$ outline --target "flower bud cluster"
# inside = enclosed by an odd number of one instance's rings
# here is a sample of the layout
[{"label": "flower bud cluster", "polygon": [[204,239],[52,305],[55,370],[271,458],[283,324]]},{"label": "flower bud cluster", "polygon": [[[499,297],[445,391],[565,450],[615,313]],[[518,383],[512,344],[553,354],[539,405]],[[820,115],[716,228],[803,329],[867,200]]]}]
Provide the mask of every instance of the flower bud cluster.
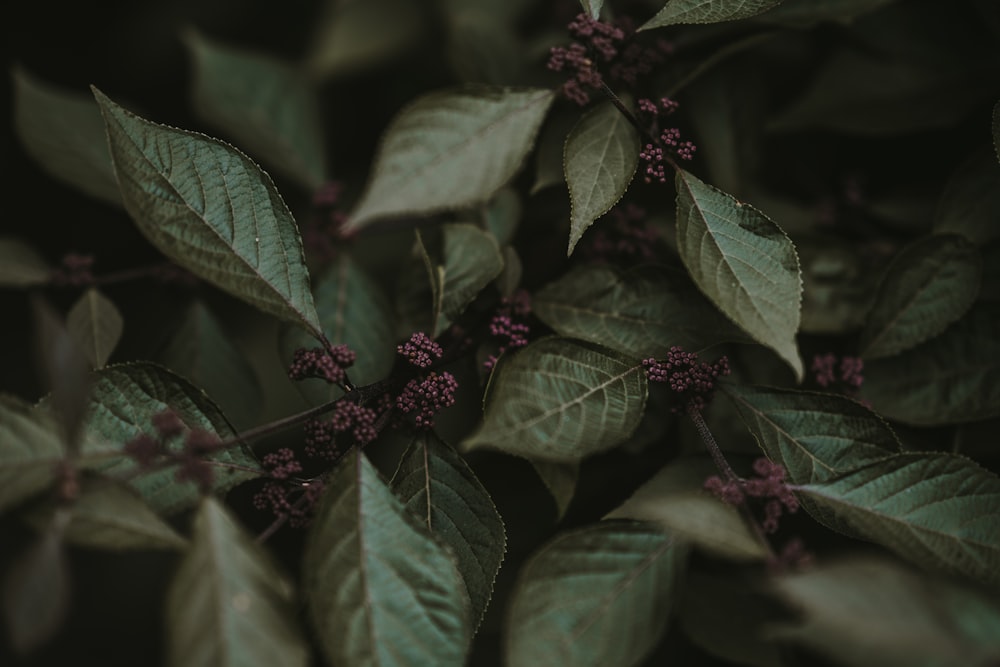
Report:
[{"label": "flower bud cluster", "polygon": [[674,408],[673,412],[680,412],[689,407],[699,410],[703,410],[712,396],[719,377],[729,375],[730,369],[727,358],[723,356],[711,364],[700,362],[696,354],[687,352],[678,346],[672,346],[669,351],[665,360],[659,361],[654,358],[643,359],[642,364],[646,369],[647,378],[650,382],[665,383],[678,395],[681,404]]},{"label": "flower bud cluster", "polygon": [[295,351],[288,373],[290,378],[297,381],[309,378],[320,378],[331,384],[342,385],[346,379],[345,369],[353,365],[356,359],[356,353],[345,344],[340,344],[327,349],[320,347],[310,349],[300,348]]},{"label": "flower bud cluster", "polygon": [[[217,449],[219,439],[215,434],[201,428],[190,429],[174,411],[168,409],[152,416],[150,420],[156,434],[141,433],[125,443],[123,450],[141,467],[149,468],[162,459],[177,465],[175,476],[178,481],[183,482],[189,481],[197,485],[204,494],[210,491],[214,481],[214,470],[204,458]],[[167,447],[168,443],[178,438],[184,438],[180,447]]]},{"label": "flower bud cluster", "polygon": [[580,249],[581,256],[594,263],[607,263],[631,266],[640,263],[652,262],[656,259],[656,245],[660,237],[659,233],[654,226],[648,223],[646,210],[634,204],[616,205],[609,213],[606,220],[599,221],[588,234],[587,242]]},{"label": "flower bud cluster", "polygon": [[451,373],[431,371],[426,377],[411,379],[396,399],[395,406],[398,411],[405,415],[413,414],[415,423],[418,429],[428,430],[434,427],[434,417],[444,408],[449,407],[455,403],[455,392],[458,386],[457,381]]},{"label": "flower bud cluster", "polygon": [[483,366],[489,371],[495,366],[499,356],[509,350],[526,346],[529,341],[530,327],[527,323],[527,319],[531,312],[531,295],[526,290],[520,289],[509,297],[504,297],[488,325],[489,332],[496,347],[496,352],[488,356]]},{"label": "flower bud cluster", "polygon": [[435,361],[442,357],[443,351],[440,345],[423,332],[414,332],[406,343],[397,346],[397,353],[413,365],[419,368],[427,368]]},{"label": "flower bud cluster", "polygon": [[753,465],[755,477],[745,480],[739,479],[724,481],[718,476],[713,475],[705,481],[704,487],[727,504],[736,505],[742,504],[748,498],[756,498],[765,500],[763,508],[764,516],[762,527],[767,534],[777,533],[780,519],[785,512],[794,513],[799,509],[799,502],[786,481],[786,471],[783,466],[762,457],[756,460]]},{"label": "flower bud cluster", "polygon": [[331,414],[326,419],[310,419],[305,424],[305,452],[309,457],[336,461],[346,448],[337,443],[337,435],[349,433],[355,443],[360,446],[366,445],[377,437],[378,433],[376,427],[377,413],[371,409],[348,400],[344,399],[337,402]]},{"label": "flower bud cluster", "polygon": [[313,213],[302,226],[302,238],[304,248],[311,260],[321,265],[328,264],[337,257],[338,249],[353,239],[356,233],[346,229],[347,215],[341,202],[343,185],[336,181],[329,181],[321,186],[313,195]]},{"label": "flower bud cluster", "polygon": [[854,393],[863,385],[863,360],[859,357],[844,355],[840,360],[839,369],[837,365],[837,356],[832,353],[814,355],[811,367],[816,383],[823,388],[834,388],[839,380],[848,395]]}]

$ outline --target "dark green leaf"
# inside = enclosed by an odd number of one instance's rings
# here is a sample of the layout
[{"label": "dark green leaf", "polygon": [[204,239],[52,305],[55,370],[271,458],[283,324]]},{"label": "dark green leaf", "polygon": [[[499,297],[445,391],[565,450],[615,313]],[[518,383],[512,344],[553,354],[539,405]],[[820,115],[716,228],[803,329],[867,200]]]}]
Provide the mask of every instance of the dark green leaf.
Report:
[{"label": "dark green leaf", "polygon": [[464,583],[451,554],[385,485],[374,468],[356,448],[349,453],[330,479],[305,549],[304,578],[311,617],[327,659],[334,664],[394,666],[415,665],[463,665],[473,630],[470,608]]},{"label": "dark green leaf", "polygon": [[854,667],[868,667],[876,664],[882,667],[952,667],[960,665],[988,665],[1000,659],[1000,603],[974,590],[912,572],[889,561],[856,559],[836,562],[822,567],[785,575],[773,581],[777,594],[803,615],[802,623],[771,627],[772,634],[780,639],[800,643],[829,656],[838,664]]},{"label": "dark green leaf", "polygon": [[997,518],[1000,514],[1000,478],[959,455],[941,453],[904,453],[869,465],[830,480],[798,487],[798,491],[832,514],[833,519],[818,517],[835,529],[877,543],[922,566],[968,576],[995,586],[1000,584],[1000,534],[997,530]]},{"label": "dark green leaf", "polygon": [[51,414],[32,410],[30,406],[11,396],[0,395],[0,512],[48,487],[54,480],[58,464],[66,457],[58,424]]},{"label": "dark green leaf", "polygon": [[679,346],[698,352],[723,341],[747,341],[747,337],[721,314],[690,282],[684,274],[661,267],[646,266],[623,271],[607,265],[590,265],[576,268],[537,292],[532,301],[533,314],[561,335],[591,341],[638,358],[663,357],[672,346]]},{"label": "dark green leaf", "polygon": [[704,482],[711,475],[717,475],[718,471],[711,462],[701,459],[688,459],[664,467],[638,490],[623,504],[608,514],[606,518],[631,519],[656,523],[675,536],[722,557],[743,560],[761,560],[767,558],[767,550],[733,506],[725,504],[703,489]]},{"label": "dark green leaf", "polygon": [[522,569],[511,600],[505,632],[505,664],[512,666],[529,665],[555,665],[594,666],[639,664],[658,642],[666,627],[675,596],[675,585],[685,567],[687,550],[682,543],[656,529],[636,522],[607,521],[559,536],[540,550]]},{"label": "dark green leaf", "polygon": [[579,113],[560,113],[557,107],[550,116],[542,128],[540,133],[534,162],[535,176],[530,193],[533,195],[542,190],[565,182],[563,165],[565,141],[569,133],[578,121]]},{"label": "dark green leaf", "polygon": [[652,18],[638,29],[643,30],[678,24],[701,24],[735,20],[752,17],[780,4],[783,0],[668,0],[665,6]]},{"label": "dark green leaf", "polygon": [[238,428],[245,428],[259,424],[263,402],[261,386],[250,363],[231,341],[230,336],[205,304],[195,300],[188,309],[179,327],[174,333],[160,358],[168,368],[191,381],[194,385],[205,390],[218,404]]},{"label": "dark green leaf", "polygon": [[400,112],[385,131],[366,190],[351,216],[350,225],[356,229],[380,217],[426,214],[465,207],[486,201],[514,175],[533,145],[534,138],[554,97],[551,90],[477,87],[432,93],[422,97]]},{"label": "dark green leaf", "polygon": [[861,397],[871,402],[876,411],[888,418],[906,423],[928,425],[972,421],[1000,415],[1000,338],[997,333],[1000,322],[1000,303],[984,302],[978,304],[940,335],[899,355],[871,361],[864,366],[865,380],[861,388]]},{"label": "dark green leaf", "polygon": [[84,351],[68,330],[62,318],[41,297],[31,299],[36,331],[36,351],[47,387],[50,391],[49,402],[61,425],[64,443],[73,456],[78,453],[81,427],[87,411],[91,387],[90,369]]},{"label": "dark green leaf", "polygon": [[595,19],[599,18],[603,5],[603,0],[580,0],[580,4],[584,10],[590,17]]},{"label": "dark green leaf", "polygon": [[532,461],[532,465],[554,500],[556,505],[557,519],[562,519],[569,507],[575,494],[579,475],[579,463],[562,463],[536,460]]},{"label": "dark green leaf", "polygon": [[645,372],[641,365],[613,351],[572,339],[547,338],[535,342],[501,361],[488,386],[483,424],[464,444],[468,448],[487,446],[531,459],[571,462],[597,452],[609,449],[626,440],[637,427],[645,408],[647,389]]},{"label": "dark green leaf", "polygon": [[570,233],[567,255],[571,255],[577,243],[593,222],[612,208],[625,193],[637,168],[639,153],[639,135],[628,119],[608,100],[585,114],[567,136],[564,152],[564,169],[571,200]]},{"label": "dark green leaf", "polygon": [[191,31],[186,41],[194,60],[193,103],[200,116],[226,134],[257,159],[289,176],[305,187],[314,190],[324,182],[326,171],[324,151],[325,145],[318,104],[313,89],[299,68],[265,55],[234,49],[208,40]]},{"label": "dark green leaf", "polygon": [[70,93],[44,84],[30,76],[20,66],[11,70],[14,86],[14,123],[16,132],[27,153],[51,176],[87,194],[117,206],[121,205],[122,199],[112,165],[106,134],[99,110],[90,97],[85,94]]},{"label": "dark green leaf", "polygon": [[503,269],[503,258],[496,240],[492,235],[468,224],[451,224],[443,226],[443,244],[441,261],[433,268],[441,278],[440,309],[434,334],[436,336],[446,329],[455,318],[463,312],[466,306],[474,300],[478,293],[498,276]]},{"label": "dark green leaf", "polygon": [[[164,368],[149,363],[112,365],[96,372],[89,414],[84,427],[83,455],[85,459],[113,448],[119,452],[119,456],[98,467],[106,476],[129,479],[129,483],[156,512],[171,513],[196,505],[201,495],[194,483],[177,481],[175,467],[142,472],[134,461],[122,452],[125,443],[142,433],[156,436],[156,430],[150,421],[154,414],[169,410],[176,414],[189,429],[203,429],[223,439],[233,437],[233,431],[218,408],[203,391]],[[221,492],[244,480],[252,478],[255,474],[232,466],[258,467],[254,459],[237,446],[220,451],[207,459],[214,462],[214,490]],[[169,441],[168,447],[173,451],[181,451],[183,444],[181,436]]]},{"label": "dark green leaf", "polygon": [[861,334],[859,345],[866,360],[897,354],[939,334],[969,309],[979,293],[981,274],[981,259],[977,248],[958,235],[935,235],[923,239],[905,248],[892,263],[880,287],[865,328]]},{"label": "dark green leaf", "polygon": [[900,451],[900,444],[895,434],[881,418],[860,403],[839,395],[724,383],[723,390],[736,406],[743,420],[769,458],[784,465],[792,482],[802,484],[825,481],[840,474],[895,455]]},{"label": "dark green leaf", "polygon": [[33,247],[17,239],[8,237],[0,237],[0,287],[22,288],[48,283],[52,274],[52,269]]},{"label": "dark green leaf", "polygon": [[988,151],[982,149],[961,165],[948,181],[935,213],[934,231],[938,233],[957,233],[976,243],[983,244],[1000,238],[1000,225],[996,224],[1000,216],[1000,165]]},{"label": "dark green leaf", "polygon": [[472,616],[476,626],[480,623],[491,598],[495,579],[505,553],[506,539],[503,522],[487,491],[461,456],[451,447],[432,434],[424,433],[415,437],[404,454],[390,484],[393,490],[411,512],[453,550],[472,606]]},{"label": "dark green leaf", "polygon": [[293,587],[271,561],[269,557],[241,528],[220,503],[212,498],[205,498],[195,518],[192,545],[185,555],[169,589],[166,608],[168,643],[167,664],[173,667],[245,667],[282,665],[304,667],[310,663],[308,646],[297,625]]},{"label": "dark green leaf", "polygon": [[503,270],[494,282],[502,297],[512,297],[517,291],[520,286],[523,275],[523,267],[520,259],[514,247],[509,245],[502,248]]},{"label": "dark green leaf", "polygon": [[870,309],[877,284],[878,270],[859,252],[854,244],[825,237],[819,238],[796,238],[796,247],[800,257],[803,281],[803,292],[801,332],[817,334],[837,334],[854,333],[864,325],[866,315]]},{"label": "dark green leaf", "polygon": [[763,14],[758,18],[762,21],[785,24],[795,26],[806,26],[825,21],[833,21],[848,23],[854,19],[896,0],[784,0],[781,5]]},{"label": "dark green leaf", "polygon": [[203,135],[152,123],[127,111],[93,89],[107,124],[115,170],[122,185],[124,205],[143,234],[168,257],[207,281],[269,314],[305,326],[314,336],[321,337],[320,326],[309,288],[309,278],[295,221],[268,176],[243,154],[222,142]]},{"label": "dark green leaf", "polygon": [[685,171],[678,169],[675,181],[677,190],[677,228],[678,250],[682,260],[699,288],[731,319],[758,342],[772,349],[790,365],[799,379],[803,378],[803,365],[798,353],[795,336],[799,326],[802,286],[798,260],[794,246],[785,233],[761,212],[704,183]]},{"label": "dark green leaf", "polygon": [[494,236],[498,245],[503,246],[511,243],[521,221],[523,209],[520,197],[514,188],[504,188],[499,191],[490,201],[486,207],[484,215],[486,228]]},{"label": "dark green leaf", "polygon": [[77,301],[67,315],[67,328],[70,334],[79,345],[92,367],[101,368],[106,364],[121,337],[123,329],[123,319],[115,304],[96,288],[91,287]]}]

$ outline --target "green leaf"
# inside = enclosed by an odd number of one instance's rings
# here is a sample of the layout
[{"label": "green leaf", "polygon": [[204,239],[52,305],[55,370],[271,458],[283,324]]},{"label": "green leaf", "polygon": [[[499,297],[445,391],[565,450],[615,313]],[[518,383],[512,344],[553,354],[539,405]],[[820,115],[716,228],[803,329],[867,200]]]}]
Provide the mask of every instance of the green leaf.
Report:
[{"label": "green leaf", "polygon": [[230,336],[210,310],[202,301],[196,300],[189,306],[178,328],[174,333],[160,357],[163,364],[179,375],[183,376],[212,396],[230,419],[239,428],[246,428],[260,423],[263,396],[259,380],[248,360],[232,342]]},{"label": "green leaf", "polygon": [[580,0],[581,6],[584,10],[591,18],[595,19],[599,18],[603,5],[603,0]]},{"label": "green leaf", "polygon": [[311,85],[299,68],[265,55],[236,49],[213,42],[192,31],[185,40],[194,61],[192,100],[197,113],[234,140],[250,154],[312,190],[321,186],[326,177],[325,144],[317,99]]},{"label": "green leaf", "polygon": [[465,585],[449,550],[393,495],[361,452],[354,448],[332,475],[305,548],[304,574],[310,614],[327,659],[333,664],[390,666],[419,665],[463,665],[474,627]]},{"label": "green leaf", "polygon": [[759,16],[759,20],[770,23],[779,23],[799,27],[807,27],[823,21],[836,21],[846,24],[863,15],[871,12],[896,0],[784,0],[780,5]]},{"label": "green leaf", "polygon": [[494,583],[506,550],[506,538],[503,522],[490,496],[463,458],[451,447],[431,433],[422,433],[413,438],[404,454],[390,484],[392,489],[410,511],[454,551],[472,608],[472,617],[476,625],[481,622],[493,593]]},{"label": "green leaf", "polygon": [[561,520],[565,515],[575,495],[579,474],[579,463],[564,463],[536,460],[531,462],[536,472],[550,493],[556,505],[557,519]]},{"label": "green leaf", "polygon": [[908,246],[893,261],[880,287],[865,328],[861,333],[859,345],[866,360],[893,355],[915,346],[941,333],[969,309],[979,293],[982,269],[980,254],[975,246],[957,235],[927,237]]},{"label": "green leaf", "polygon": [[701,351],[723,341],[747,342],[747,337],[719,312],[690,282],[681,272],[654,266],[643,266],[624,271],[611,266],[590,264],[575,268],[536,293],[532,301],[532,313],[559,334],[600,344],[637,358],[663,357],[672,346],[680,346],[692,351]]},{"label": "green leaf", "polygon": [[668,0],[665,6],[652,18],[640,27],[639,31],[677,24],[705,24],[742,19],[755,16],[780,4],[783,0]]},{"label": "green leaf", "polygon": [[630,184],[638,163],[639,153],[639,135],[628,119],[609,101],[599,105],[584,115],[567,136],[564,152],[564,168],[571,201],[570,234],[567,255],[571,255],[577,243],[595,220],[610,210],[622,197]]},{"label": "green leaf", "polygon": [[640,488],[624,503],[604,518],[630,519],[656,523],[670,534],[719,556],[740,560],[764,560],[769,552],[748,526],[734,506],[725,504],[703,489],[704,482],[709,476],[719,474],[711,461],[687,459],[664,467]]},{"label": "green leaf", "polygon": [[800,381],[804,372],[795,339],[800,320],[802,284],[798,260],[794,246],[785,233],[761,212],[704,183],[685,171],[678,169],[675,181],[677,192],[677,234],[679,254],[698,287],[731,319],[758,342],[772,349],[791,366]]},{"label": "green leaf", "polygon": [[859,397],[871,402],[876,411],[888,418],[910,424],[931,425],[980,420],[1000,415],[1000,339],[997,335],[1000,318],[1000,303],[983,302],[978,304],[940,335],[899,355],[875,360],[865,364],[865,380]]},{"label": "green leaf", "polygon": [[439,300],[440,308],[434,335],[439,335],[464,311],[467,305],[473,301],[481,290],[499,276],[504,267],[503,258],[496,240],[493,235],[468,224],[449,224],[443,226],[443,243],[441,261],[433,268],[441,278]]},{"label": "green leaf", "polygon": [[385,131],[367,187],[349,221],[351,228],[359,228],[380,217],[427,214],[469,206],[486,201],[514,175],[532,147],[535,136],[554,97],[551,90],[475,87],[437,92],[423,96],[400,112]]},{"label": "green leaf", "polygon": [[677,539],[637,522],[606,521],[562,535],[545,545],[521,570],[508,611],[505,632],[505,664],[512,666],[529,665],[637,665],[655,647],[666,628],[676,593],[676,584],[686,564],[687,549]]},{"label": "green leaf", "polygon": [[802,317],[800,327],[802,333],[830,335],[853,334],[863,327],[877,288],[878,271],[872,261],[858,253],[855,244],[827,236],[816,238],[804,238],[796,236],[796,246],[802,268],[803,286]]},{"label": "green leaf", "polygon": [[641,365],[613,351],[576,340],[552,337],[537,341],[501,361],[488,386],[483,424],[464,444],[468,448],[487,446],[531,459],[572,462],[594,453],[612,448],[626,440],[637,427],[644,411],[647,395],[646,375]]},{"label": "green leaf", "polygon": [[1000,225],[996,224],[1000,216],[1000,165],[988,151],[982,149],[964,162],[949,179],[935,212],[934,229],[935,233],[957,233],[978,244],[984,244],[1000,238]]},{"label": "green leaf", "polygon": [[721,388],[736,406],[744,422],[769,458],[784,465],[792,482],[802,484],[825,481],[843,473],[892,456],[900,452],[901,446],[894,432],[880,417],[862,404],[841,395],[723,383]]},{"label": "green leaf", "polygon": [[0,394],[0,512],[48,487],[54,481],[58,464],[66,458],[59,425],[51,414],[36,411],[16,397]]},{"label": "green leaf", "polygon": [[90,287],[76,302],[68,313],[66,325],[70,334],[79,345],[92,367],[101,368],[106,364],[121,337],[123,329],[123,319],[115,304],[96,288]]},{"label": "green leaf", "polygon": [[116,173],[121,184],[125,207],[147,239],[173,261],[221,289],[276,317],[303,325],[316,337],[321,337],[320,325],[309,289],[309,278],[295,221],[268,176],[243,154],[223,142],[206,136],[149,122],[118,106],[95,88],[94,93],[106,121]]},{"label": "green leaf", "polygon": [[522,219],[523,209],[522,203],[517,191],[512,188],[503,188],[489,201],[484,213],[484,220],[486,228],[495,237],[497,244],[501,247],[511,243]]},{"label": "green leaf", "polygon": [[563,165],[565,141],[569,133],[578,121],[580,113],[573,113],[561,112],[557,107],[548,118],[540,131],[534,164],[535,177],[530,192],[533,195],[546,188],[565,182]]},{"label": "green leaf", "polygon": [[1000,533],[996,529],[996,520],[1000,513],[1000,478],[961,456],[942,453],[902,453],[824,482],[800,486],[796,490],[832,514],[833,521],[821,519],[835,529],[882,545],[904,558],[922,566],[971,577],[994,586],[1000,585]]},{"label": "green leaf", "polygon": [[99,550],[120,551],[158,549],[184,549],[189,543],[160,517],[132,490],[109,479],[87,476],[82,480],[80,492],[69,507],[51,502],[32,515],[32,521],[44,525],[52,521],[56,513],[65,511],[68,518],[65,528],[64,540],[75,545]]},{"label": "green leaf", "polygon": [[21,67],[13,67],[12,72],[14,91],[14,124],[17,135],[28,154],[52,177],[86,194],[117,206],[121,205],[122,199],[112,165],[104,124],[98,108],[87,95],[68,92],[43,83],[28,75]]},{"label": "green leaf", "polygon": [[192,544],[184,557],[168,591],[166,611],[167,623],[167,665],[179,667],[244,667],[280,665],[303,667],[310,664],[308,645],[296,623],[296,609],[293,588],[264,551],[243,530],[218,501],[210,497],[204,499],[194,521]]},{"label": "green leaf", "polygon": [[[314,287],[314,297],[324,335],[333,344],[346,344],[358,354],[355,364],[347,370],[352,383],[361,386],[384,379],[391,369],[396,357],[395,317],[392,306],[381,288],[348,253],[340,253],[334,261],[319,275]],[[340,389],[319,380],[308,380],[297,383],[297,387],[314,403],[318,404],[340,395]],[[282,358],[287,365],[297,347],[312,347],[310,339],[304,331],[290,328],[283,333],[281,341]]]},{"label": "green leaf", "polygon": [[[83,454],[85,458],[114,448],[120,455],[98,467],[104,475],[128,480],[130,484],[157,513],[172,513],[194,506],[201,496],[195,484],[176,480],[174,467],[144,471],[123,451],[125,443],[142,433],[156,437],[157,431],[150,421],[154,414],[169,410],[178,416],[188,429],[203,429],[225,440],[235,435],[218,407],[198,388],[164,368],[148,363],[113,365],[96,372],[89,413],[84,428]],[[208,457],[208,461],[215,461],[213,489],[220,493],[243,481],[255,477],[254,473],[228,466],[242,466],[257,469],[256,461],[239,447],[230,447]],[[168,444],[169,450],[177,452],[183,449],[182,437],[175,437]]]},{"label": "green leaf", "polygon": [[33,247],[17,239],[9,237],[0,237],[0,288],[8,287],[21,288],[48,283],[52,275],[52,269]]},{"label": "green leaf", "polygon": [[866,667],[877,664],[881,667],[951,667],[959,665],[986,665],[1000,658],[1000,606],[996,599],[945,580],[930,578],[884,560],[855,559],[841,561],[782,576],[773,580],[774,591],[800,613],[802,622],[770,628],[776,638],[801,644],[832,658],[838,664],[853,667]]}]

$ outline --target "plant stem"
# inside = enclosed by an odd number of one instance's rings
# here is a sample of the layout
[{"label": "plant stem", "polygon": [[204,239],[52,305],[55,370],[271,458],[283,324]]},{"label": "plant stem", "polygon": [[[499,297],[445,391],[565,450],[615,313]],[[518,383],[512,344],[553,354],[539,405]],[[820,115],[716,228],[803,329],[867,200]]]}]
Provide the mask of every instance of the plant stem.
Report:
[{"label": "plant stem", "polygon": [[632,112],[626,107],[624,103],[608,85],[602,81],[601,86],[602,91],[619,111],[639,133],[655,145],[659,144],[658,139],[650,134],[647,128],[642,126]]},{"label": "plant stem", "polygon": [[692,403],[688,403],[686,407],[686,412],[694,424],[700,436],[717,467],[724,477],[727,482],[739,481],[739,477],[729,464],[720,448],[714,438],[700,410]]}]

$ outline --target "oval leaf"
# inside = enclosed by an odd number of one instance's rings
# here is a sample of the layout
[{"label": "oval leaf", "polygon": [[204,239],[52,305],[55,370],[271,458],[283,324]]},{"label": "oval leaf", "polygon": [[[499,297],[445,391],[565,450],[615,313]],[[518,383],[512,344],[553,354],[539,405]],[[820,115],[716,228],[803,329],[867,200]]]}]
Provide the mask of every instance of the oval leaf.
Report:
[{"label": "oval leaf", "polygon": [[570,195],[571,205],[570,235],[567,255],[571,255],[577,243],[593,222],[612,208],[625,193],[637,167],[639,155],[639,137],[637,131],[620,111],[609,101],[601,104],[583,116],[567,137],[564,150],[564,172]]},{"label": "oval leaf", "polygon": [[67,457],[63,446],[60,426],[50,413],[34,410],[19,399],[6,395],[0,395],[0,512],[48,487],[53,482],[59,463]]},{"label": "oval leaf", "polygon": [[115,304],[96,288],[90,288],[80,297],[68,313],[66,325],[71,336],[76,340],[92,367],[101,368],[106,364],[121,337],[123,329],[123,319]]},{"label": "oval leaf", "polygon": [[486,201],[513,176],[532,147],[535,136],[554,97],[551,90],[529,89],[525,90],[483,87],[433,93],[422,97],[399,113],[386,130],[367,187],[349,222],[350,227],[359,228],[380,217],[423,214],[460,208]]},{"label": "oval leaf", "polygon": [[203,135],[152,123],[117,105],[95,88],[94,93],[106,122],[116,174],[121,184],[124,206],[148,240],[173,261],[221,289],[274,316],[303,325],[315,336],[321,337],[320,326],[311,295],[301,240],[293,217],[268,176],[243,154],[223,142]]},{"label": "oval leaf", "polygon": [[769,458],[784,465],[792,482],[802,484],[824,481],[840,474],[895,455],[902,449],[895,434],[881,418],[863,405],[846,397],[834,394],[809,392],[723,383],[723,390],[736,406],[744,422]]},{"label": "oval leaf", "polygon": [[298,68],[265,55],[231,48],[207,40],[196,33],[190,33],[186,41],[195,61],[192,100],[197,113],[229,136],[249,153],[310,189],[316,189],[325,181],[326,171],[324,151],[326,143],[321,126],[319,108],[314,91],[304,75]]},{"label": "oval leaf", "polygon": [[0,237],[0,287],[7,287],[20,288],[48,283],[52,275],[52,269],[33,247],[17,239],[6,237]]},{"label": "oval leaf", "polygon": [[748,18],[766,11],[780,4],[783,0],[669,0],[665,6],[652,18],[640,27],[639,31],[660,27],[679,24],[706,24]]},{"label": "oval leaf", "polygon": [[937,236],[925,238],[905,248],[892,263],[880,287],[859,344],[866,360],[897,354],[939,334],[969,309],[979,293],[982,268],[980,255],[976,247],[957,235]]},{"label": "oval leaf", "polygon": [[905,453],[872,464],[826,482],[801,486],[797,490],[833,515],[833,521],[817,518],[838,530],[878,543],[919,565],[965,575],[995,586],[1000,584],[1000,534],[997,530],[997,518],[1000,514],[1000,478],[961,456],[939,453]]},{"label": "oval leaf", "polygon": [[942,334],[901,354],[864,364],[865,377],[860,396],[871,403],[876,411],[888,418],[911,424],[930,425],[972,421],[1000,416],[1000,338],[997,333],[1000,322],[1000,303],[979,303]]},{"label": "oval leaf", "polygon": [[451,548],[455,555],[471,603],[473,618],[477,625],[481,622],[493,592],[494,582],[506,550],[506,539],[504,525],[490,496],[463,458],[451,447],[432,434],[424,433],[413,439],[404,454],[390,484],[393,490],[411,512]]},{"label": "oval leaf", "polygon": [[386,486],[364,455],[356,448],[347,454],[328,482],[326,492],[305,548],[304,577],[311,617],[328,660],[335,664],[384,667],[418,665],[462,666],[472,635],[472,621],[465,585],[452,556]]},{"label": "oval leaf", "polygon": [[686,564],[687,549],[674,538],[641,523],[620,521],[607,521],[560,536],[542,548],[522,569],[510,603],[505,631],[505,664],[512,666],[529,665],[637,665],[656,645],[665,630],[674,601],[676,584]]},{"label": "oval leaf", "polygon": [[637,427],[644,411],[648,391],[645,372],[641,365],[612,351],[571,339],[548,338],[534,342],[502,362],[491,378],[487,391],[484,423],[464,444],[469,448],[487,446],[531,459],[570,462],[613,447],[625,441]]},{"label": "oval leaf", "polygon": [[556,505],[557,520],[561,520],[565,515],[574,497],[579,477],[579,463],[564,463],[535,460],[532,465],[541,480],[551,495]]},{"label": "oval leaf", "polygon": [[451,224],[443,226],[443,255],[441,263],[434,268],[440,277],[440,293],[436,301],[440,303],[440,312],[435,330],[435,336],[441,333],[475,298],[482,289],[500,275],[504,266],[503,256],[493,235],[468,224]]},{"label": "oval leaf", "polygon": [[731,319],[758,342],[772,349],[791,366],[800,381],[803,376],[803,367],[794,338],[799,327],[802,292],[801,274],[794,245],[784,232],[760,211],[704,183],[685,171],[678,169],[675,181],[677,192],[677,234],[679,254],[698,287]]},{"label": "oval leaf", "polygon": [[635,357],[663,357],[675,345],[691,351],[700,351],[723,341],[747,342],[747,337],[717,310],[690,282],[684,274],[661,267],[646,266],[624,271],[608,265],[591,264],[575,268],[534,295],[532,302],[532,312],[560,335],[591,341]]},{"label": "oval leaf", "polygon": [[122,199],[113,168],[103,121],[99,110],[92,98],[84,94],[75,94],[51,87],[31,77],[22,68],[16,67],[12,70],[14,89],[14,123],[16,132],[27,153],[52,177],[89,195],[120,207]]},{"label": "oval leaf", "polygon": [[271,561],[268,555],[246,534],[220,503],[211,498],[205,498],[195,519],[192,544],[183,559],[168,592],[166,609],[168,664],[174,667],[246,667],[280,665],[303,667],[311,663],[307,645],[295,621],[294,589]]}]

